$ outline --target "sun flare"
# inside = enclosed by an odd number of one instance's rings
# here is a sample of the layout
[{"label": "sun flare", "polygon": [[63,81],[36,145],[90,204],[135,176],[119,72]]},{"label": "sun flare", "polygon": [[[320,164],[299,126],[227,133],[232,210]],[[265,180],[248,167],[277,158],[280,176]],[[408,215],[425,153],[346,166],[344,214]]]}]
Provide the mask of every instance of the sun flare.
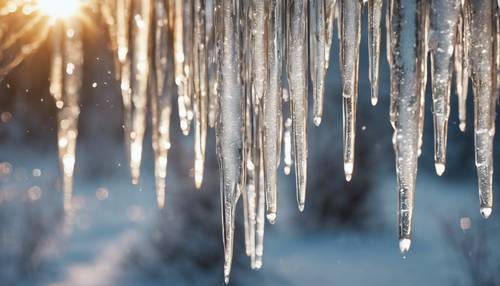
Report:
[{"label": "sun flare", "polygon": [[40,12],[49,16],[50,17],[59,19],[71,17],[77,14],[80,9],[82,5],[82,0],[63,0],[65,1],[58,0],[39,0],[37,3],[37,7]]}]

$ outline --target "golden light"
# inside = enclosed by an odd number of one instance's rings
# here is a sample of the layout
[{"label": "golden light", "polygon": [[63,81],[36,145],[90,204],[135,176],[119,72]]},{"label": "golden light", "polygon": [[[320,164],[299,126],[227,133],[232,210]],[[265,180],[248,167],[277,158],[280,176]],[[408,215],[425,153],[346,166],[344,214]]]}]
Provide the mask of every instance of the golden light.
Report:
[{"label": "golden light", "polygon": [[39,0],[37,3],[37,9],[42,13],[52,18],[59,19],[64,18],[68,18],[76,15],[80,9],[82,5],[82,0],[63,0],[65,1],[57,0]]}]

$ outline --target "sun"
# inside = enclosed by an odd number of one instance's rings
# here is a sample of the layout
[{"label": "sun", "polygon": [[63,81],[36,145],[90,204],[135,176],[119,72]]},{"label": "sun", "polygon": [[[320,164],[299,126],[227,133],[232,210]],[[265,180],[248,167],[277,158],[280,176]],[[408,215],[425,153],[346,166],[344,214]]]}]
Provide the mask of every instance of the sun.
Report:
[{"label": "sun", "polygon": [[40,12],[52,18],[58,19],[72,17],[76,15],[80,9],[82,5],[82,0],[39,0],[37,3],[37,7]]}]

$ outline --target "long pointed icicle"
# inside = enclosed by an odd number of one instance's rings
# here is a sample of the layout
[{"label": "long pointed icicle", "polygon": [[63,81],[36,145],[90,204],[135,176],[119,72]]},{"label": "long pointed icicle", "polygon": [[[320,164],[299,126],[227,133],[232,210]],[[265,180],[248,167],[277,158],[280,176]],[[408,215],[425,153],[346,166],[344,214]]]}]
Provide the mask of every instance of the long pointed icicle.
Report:
[{"label": "long pointed icicle", "polygon": [[343,138],[344,148],[343,153],[345,176],[346,180],[350,181],[353,175],[355,152],[356,120],[356,115],[358,92],[359,47],[361,30],[361,13],[362,3],[357,0],[343,0],[339,2],[339,21],[340,55],[340,62],[343,86],[343,115],[344,119],[343,128]]},{"label": "long pointed icicle", "polygon": [[297,198],[299,210],[303,211],[305,204],[307,181],[307,112],[308,106],[307,97],[308,93],[307,66],[307,1],[303,0],[287,1],[288,14],[287,49],[288,73],[290,90],[292,123],[292,139],[295,158],[295,170],[296,180]]},{"label": "long pointed icicle", "polygon": [[221,9],[221,27],[219,27],[217,43],[222,50],[219,53],[219,68],[221,72],[219,76],[219,95],[220,109],[218,125],[216,129],[217,137],[217,148],[219,159],[221,178],[221,197],[223,220],[223,237],[225,258],[224,269],[225,284],[229,283],[233,254],[234,233],[235,219],[235,211],[236,205],[239,195],[238,183],[240,176],[242,141],[242,136],[241,132],[242,126],[241,93],[240,82],[237,71],[239,70],[239,32],[238,3],[231,0],[217,0],[217,9]]},{"label": "long pointed icicle", "polygon": [[429,47],[431,55],[432,85],[434,128],[434,135],[435,165],[436,173],[440,176],[444,173],[446,162],[446,151],[447,143],[448,123],[450,111],[450,93],[453,70],[453,65],[452,58],[455,46],[457,23],[459,15],[459,0],[432,0],[430,7],[430,28]]},{"label": "long pointed icicle", "polygon": [[83,49],[79,24],[75,22],[61,23],[56,24],[54,31],[54,39],[50,90],[56,102],[56,106],[58,110],[58,137],[59,159],[63,175],[64,209],[67,215],[71,218],[72,212],[72,207],[73,177],[76,158],[76,142],[78,134],[78,119],[80,111],[79,102],[79,96],[82,83],[81,80],[83,60]]},{"label": "long pointed icicle", "polygon": [[466,106],[468,94],[469,69],[468,50],[468,33],[469,21],[467,20],[469,15],[466,11],[467,7],[461,4],[460,15],[458,19],[456,36],[457,38],[454,53],[454,66],[456,85],[456,91],[458,99],[459,121],[459,127],[460,131],[465,132],[466,128],[466,122],[467,106]]},{"label": "long pointed icicle", "polygon": [[392,0],[392,5],[390,13],[391,21],[391,59],[392,63],[391,70],[391,92],[397,96],[396,107],[396,114],[394,141],[394,145],[396,160],[396,167],[398,182],[399,208],[398,212],[399,220],[399,230],[400,248],[402,252],[408,251],[411,243],[412,223],[414,204],[414,197],[418,160],[418,130],[420,109],[421,85],[420,50],[426,45],[421,41],[422,33],[423,10],[425,12],[425,0]]},{"label": "long pointed icicle", "polygon": [[132,48],[131,61],[132,65],[131,74],[131,111],[130,117],[132,122],[130,133],[128,134],[130,142],[130,164],[132,181],[135,185],[139,183],[143,144],[144,135],[146,127],[147,94],[149,71],[149,36],[151,12],[150,0],[141,0],[133,3],[132,12],[133,10],[132,39]]},{"label": "long pointed icicle", "polygon": [[468,1],[470,17],[469,19],[470,31],[470,48],[469,53],[474,94],[474,111],[475,157],[478,179],[480,203],[480,211],[483,217],[487,218],[491,215],[493,204],[493,140],[495,132],[496,84],[496,72],[493,49],[494,45],[493,41],[494,35],[494,0],[486,0],[484,1]]},{"label": "long pointed icicle", "polygon": [[268,89],[263,101],[263,112],[262,116],[264,123],[262,124],[263,128],[263,148],[264,156],[263,163],[267,211],[266,211],[269,222],[273,224],[277,216],[277,171],[279,164],[280,133],[282,117],[282,87],[281,83],[282,69],[282,47],[281,43],[282,35],[282,16],[283,8],[281,0],[274,0],[270,2],[270,11],[268,41],[268,56],[269,68]]},{"label": "long pointed icicle", "polygon": [[131,11],[131,0],[118,0],[116,3],[116,17],[117,55],[120,66],[120,87],[122,96],[123,108],[123,126],[125,137],[125,143],[129,165],[131,160],[130,153],[130,142],[129,135],[132,129],[131,114],[131,107],[132,103],[131,96],[131,72],[130,49],[129,43],[130,37],[129,33],[131,23],[129,18]]},{"label": "long pointed icicle", "polygon": [[323,112],[325,84],[325,79],[327,68],[326,45],[327,37],[327,23],[325,20],[326,11],[325,6],[325,2],[321,1],[317,2],[309,1],[309,17],[310,33],[309,37],[310,43],[310,63],[311,79],[313,86],[313,121],[316,126],[320,126],[323,116]]},{"label": "long pointed icicle", "polygon": [[207,65],[206,31],[205,22],[205,0],[194,0],[194,15],[193,54],[194,100],[193,104],[194,108],[195,130],[195,145],[194,149],[195,153],[194,171],[195,183],[196,188],[200,189],[203,181],[206,142],[208,123],[208,88]]},{"label": "long pointed icicle", "polygon": [[379,75],[380,53],[381,29],[382,12],[383,0],[368,0],[368,47],[370,63],[369,72],[369,76],[371,84],[371,102],[374,107],[378,103],[379,85]]},{"label": "long pointed icicle", "polygon": [[165,204],[165,196],[168,154],[171,145],[170,139],[171,97],[173,86],[173,78],[167,71],[172,69],[172,62],[169,56],[171,51],[170,47],[172,40],[170,30],[168,24],[168,17],[166,7],[163,0],[155,0],[155,38],[153,54],[152,81],[152,85],[150,89],[150,94],[152,126],[152,143],[154,152],[155,178],[155,185],[158,207],[163,208]]},{"label": "long pointed icicle", "polygon": [[254,112],[254,95],[251,83],[253,73],[252,68],[253,60],[252,56],[253,51],[252,46],[252,28],[251,24],[252,18],[252,12],[249,10],[252,6],[247,1],[242,8],[246,11],[243,15],[241,44],[243,48],[239,51],[243,59],[240,68],[241,76],[244,82],[241,88],[244,95],[244,130],[241,180],[240,184],[245,187],[242,190],[242,196],[244,212],[246,253],[250,258],[252,268],[255,268],[255,241],[256,219],[256,193],[258,186],[258,176],[257,178],[258,167],[255,163],[253,154],[256,150],[254,135],[256,130],[254,123],[257,116]]}]

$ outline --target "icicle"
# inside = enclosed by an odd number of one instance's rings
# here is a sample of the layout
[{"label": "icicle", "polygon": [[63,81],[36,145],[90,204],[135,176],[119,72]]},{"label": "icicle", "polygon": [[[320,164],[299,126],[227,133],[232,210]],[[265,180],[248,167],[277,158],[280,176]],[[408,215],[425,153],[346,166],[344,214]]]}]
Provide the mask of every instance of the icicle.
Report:
[{"label": "icicle", "polygon": [[380,52],[381,30],[382,8],[383,3],[382,0],[368,0],[368,46],[370,63],[369,72],[369,76],[371,84],[371,102],[374,107],[378,101],[379,85],[379,72]]},{"label": "icicle", "polygon": [[163,208],[165,204],[165,196],[168,155],[169,150],[171,146],[170,139],[171,95],[174,86],[172,76],[167,71],[173,69],[173,64],[169,57],[172,38],[168,24],[167,11],[163,0],[155,0],[155,32],[154,30],[155,37],[153,53],[153,63],[151,82],[150,94],[152,126],[152,142],[155,160],[155,185],[157,197],[157,203],[160,208]]},{"label": "icicle", "polygon": [[456,85],[456,91],[458,99],[459,113],[459,129],[463,132],[465,132],[466,126],[467,101],[468,91],[469,71],[468,49],[468,14],[464,5],[461,5],[460,14],[458,18],[457,30],[456,39],[457,37],[454,53],[454,62]]},{"label": "icicle", "polygon": [[257,270],[262,267],[263,248],[264,240],[265,219],[266,209],[265,184],[265,171],[263,167],[264,161],[264,154],[261,147],[259,154],[259,179],[259,183],[257,203],[256,223],[256,227],[255,234],[256,234],[255,241],[255,263],[252,268]]},{"label": "icicle", "polygon": [[194,0],[194,16],[193,53],[193,66],[194,88],[194,100],[193,104],[194,108],[195,130],[195,160],[194,164],[195,182],[196,188],[201,188],[203,179],[206,141],[208,124],[208,88],[207,65],[206,33],[205,18],[205,0]]},{"label": "icicle", "polygon": [[446,153],[448,126],[448,122],[450,110],[450,91],[453,68],[452,59],[456,38],[457,21],[459,16],[459,0],[432,0],[430,6],[430,29],[429,48],[431,55],[432,83],[434,129],[435,139],[434,137],[435,163],[436,173],[440,176],[444,173],[446,162]]},{"label": "icicle", "polygon": [[259,0],[251,0],[252,12],[251,31],[253,40],[252,47],[253,53],[252,57],[253,61],[252,66],[253,67],[252,78],[253,89],[256,95],[258,102],[262,99],[266,91],[267,75],[268,69],[267,58],[267,43],[266,45],[267,34],[266,27],[268,27],[268,16],[267,14],[268,8],[265,1]]},{"label": "icicle", "polygon": [[112,55],[114,66],[115,76],[116,80],[120,81],[120,69],[121,71],[120,62],[118,56],[118,52],[117,21],[116,17],[117,7],[117,0],[102,0],[99,6],[101,13],[103,19],[107,27],[108,35],[108,39],[111,51],[113,52],[113,57]]},{"label": "icicle", "polygon": [[335,19],[336,11],[336,0],[326,0],[325,5],[325,9],[326,31],[325,53],[326,65],[326,69],[328,69],[330,60],[330,53],[332,45],[333,35],[333,31]]},{"label": "icicle", "polygon": [[194,14],[193,12],[194,8],[193,4],[194,0],[184,0],[183,7],[183,42],[184,60],[183,71],[184,75],[183,77],[184,81],[182,86],[183,90],[182,95],[183,95],[183,99],[182,103],[184,104],[185,112],[185,129],[182,129],[183,134],[187,136],[191,129],[191,124],[194,118],[194,85],[193,64],[194,44],[193,40],[194,30]]},{"label": "icicle", "polygon": [[282,34],[282,11],[283,13],[282,1],[278,0],[274,0],[270,2],[270,11],[268,41],[268,56],[269,68],[268,89],[263,101],[263,111],[262,115],[264,123],[262,124],[263,128],[263,150],[264,154],[263,165],[265,181],[265,187],[267,206],[267,217],[270,223],[274,223],[277,215],[277,170],[279,165],[280,133],[282,117],[282,88],[281,84],[282,70],[282,56],[281,52],[282,48],[281,44]]},{"label": "icicle", "polygon": [[242,15],[241,24],[242,24],[241,33],[241,48],[239,52],[242,59],[240,70],[243,83],[241,90],[244,95],[244,127],[243,150],[241,180],[240,184],[244,186],[242,193],[244,211],[246,250],[251,260],[251,267],[255,267],[255,244],[257,191],[258,185],[258,173],[259,167],[254,160],[257,149],[255,137],[256,129],[255,123],[258,116],[253,110],[259,106],[254,105],[255,95],[252,91],[252,85],[251,85],[253,73],[252,68],[253,61],[252,54],[253,50],[251,40],[252,35],[251,24],[251,13],[249,9],[252,7],[247,1],[243,7],[243,11],[247,11]]},{"label": "icicle", "polygon": [[344,118],[343,133],[344,152],[343,152],[345,176],[347,181],[351,181],[354,167],[355,147],[356,125],[356,115],[358,91],[358,76],[359,54],[359,47],[361,28],[361,1],[343,0],[339,2],[339,25],[340,47],[340,61],[343,85],[343,114]]},{"label": "icicle", "polygon": [[206,21],[206,37],[208,61],[208,95],[208,123],[211,128],[215,127],[215,124],[218,110],[217,97],[217,76],[216,65],[217,57],[216,53],[215,34],[215,18],[216,14],[220,11],[216,11],[216,7],[213,0],[211,1],[206,1],[205,17]]},{"label": "icicle", "polygon": [[327,68],[327,58],[326,54],[327,42],[327,30],[325,18],[325,2],[321,1],[317,2],[309,1],[309,15],[310,33],[309,37],[310,43],[310,63],[311,79],[313,86],[313,108],[314,112],[313,117],[313,122],[317,127],[321,124],[323,113],[323,107],[325,84],[325,79]]},{"label": "icicle", "polygon": [[130,37],[129,33],[131,22],[130,24],[131,4],[131,0],[118,0],[116,3],[116,19],[117,55],[120,66],[120,80],[121,78],[120,86],[122,97],[124,118],[123,119],[123,125],[125,137],[125,143],[129,164],[131,164],[131,159],[130,140],[129,136],[132,129],[131,112],[132,105],[130,79],[131,81],[131,67],[129,43]]},{"label": "icicle", "polygon": [[483,1],[467,1],[469,9],[470,43],[469,55],[474,94],[474,108],[475,159],[477,168],[481,213],[483,217],[488,218],[492,212],[493,202],[493,191],[492,187],[493,171],[493,140],[495,132],[496,104],[496,92],[495,88],[496,74],[493,37],[495,29],[493,25],[494,21],[494,4],[493,0],[487,0]]},{"label": "icicle", "polygon": [[308,106],[307,99],[308,92],[307,69],[307,1],[303,0],[292,1],[287,2],[288,13],[287,48],[288,72],[290,92],[292,121],[293,126],[292,133],[292,139],[295,158],[296,183],[298,207],[300,211],[303,211],[305,203],[307,182],[307,113]]},{"label": "icicle", "polygon": [[220,91],[219,95],[220,109],[218,125],[216,129],[217,137],[217,148],[219,159],[221,178],[221,194],[222,202],[224,250],[225,255],[224,274],[226,284],[228,283],[231,270],[233,251],[235,215],[235,209],[239,194],[238,183],[240,176],[242,137],[241,131],[242,125],[241,92],[239,79],[237,71],[239,70],[239,26],[238,3],[231,0],[217,0],[217,9],[221,9],[222,25],[217,32],[218,37],[217,42],[221,49],[219,53],[219,69],[221,72],[219,76],[219,85]]},{"label": "icicle", "polygon": [[411,236],[415,186],[418,162],[418,142],[419,136],[418,127],[419,123],[422,73],[420,56],[426,44],[422,40],[425,17],[426,2],[422,0],[392,0],[390,14],[391,25],[390,29],[391,45],[391,82],[391,93],[396,96],[396,114],[394,141],[394,146],[396,158],[396,168],[398,180],[399,208],[399,230],[400,248],[402,252],[408,251],[411,243]]},{"label": "icicle", "polygon": [[179,112],[180,128],[184,135],[188,135],[190,126],[189,127],[188,112],[186,107],[188,103],[186,103],[188,95],[185,94],[187,85],[184,70],[185,61],[184,40],[184,0],[174,0],[173,9],[174,7],[174,21],[173,25],[174,29],[174,48],[175,70],[175,81],[177,90],[178,112]]},{"label": "icicle", "polygon": [[131,68],[131,103],[130,118],[132,123],[130,133],[128,134],[130,142],[130,166],[133,185],[139,183],[144,134],[146,127],[147,94],[149,71],[149,39],[151,11],[150,0],[141,0],[133,3],[133,21],[131,33],[132,39]]},{"label": "icicle", "polygon": [[58,136],[59,160],[63,176],[64,205],[64,209],[67,215],[71,218],[72,210],[71,204],[72,200],[73,178],[76,155],[76,145],[78,133],[78,119],[80,111],[79,102],[79,96],[82,83],[83,48],[82,46],[80,26],[77,23],[68,21],[64,23],[60,22],[54,28],[54,32],[53,53],[51,67],[51,78],[50,91],[55,100],[58,111]]}]

